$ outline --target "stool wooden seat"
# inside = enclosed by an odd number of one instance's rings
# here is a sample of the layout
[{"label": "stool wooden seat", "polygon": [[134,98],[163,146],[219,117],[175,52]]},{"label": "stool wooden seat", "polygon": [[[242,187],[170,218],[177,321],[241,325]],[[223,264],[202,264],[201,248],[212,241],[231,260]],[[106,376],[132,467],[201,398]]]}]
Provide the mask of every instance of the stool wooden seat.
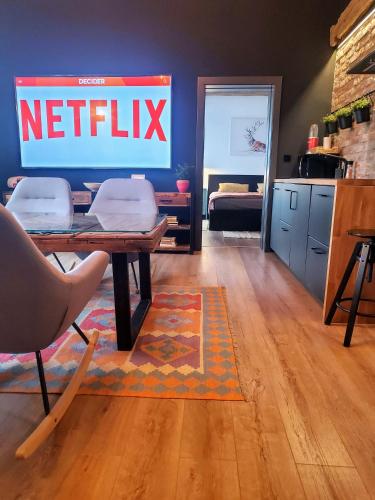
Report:
[{"label": "stool wooden seat", "polygon": [[[375,302],[374,298],[361,298],[364,279],[367,273],[367,281],[371,283],[373,275],[373,268],[375,261],[375,229],[371,228],[366,229],[358,228],[353,228],[348,231],[348,235],[368,240],[362,242],[360,241],[355,244],[354,249],[350,258],[343,276],[325,320],[325,324],[331,324],[337,308],[349,314],[345,336],[343,345],[349,348],[355,323],[356,316],[375,317],[375,313],[366,313],[358,311],[360,302]],[[359,264],[354,289],[354,293],[352,297],[342,297],[355,266],[358,261]],[[351,303],[350,308],[346,308],[341,304],[345,302]]]}]

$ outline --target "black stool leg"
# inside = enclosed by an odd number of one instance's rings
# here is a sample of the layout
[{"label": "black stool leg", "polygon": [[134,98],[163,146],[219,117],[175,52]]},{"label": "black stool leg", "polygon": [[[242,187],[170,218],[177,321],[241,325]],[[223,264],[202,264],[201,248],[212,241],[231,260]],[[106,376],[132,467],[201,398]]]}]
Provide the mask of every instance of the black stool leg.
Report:
[{"label": "black stool leg", "polygon": [[365,277],[367,265],[369,260],[370,245],[367,243],[362,244],[362,249],[360,257],[359,266],[356,280],[355,287],[350,310],[344,341],[343,345],[346,347],[349,347],[351,342],[352,334],[354,327],[359,304],[363,283]]},{"label": "black stool leg", "polygon": [[370,284],[372,282],[373,276],[373,269],[375,252],[374,247],[373,245],[370,250],[369,260],[368,267],[368,273],[367,280]]},{"label": "black stool leg", "polygon": [[357,242],[355,246],[339,286],[328,313],[325,319],[325,324],[329,325],[332,321],[335,313],[337,309],[337,302],[342,299],[342,296],[344,292],[353,270],[356,263],[359,252],[362,246],[362,242]]}]

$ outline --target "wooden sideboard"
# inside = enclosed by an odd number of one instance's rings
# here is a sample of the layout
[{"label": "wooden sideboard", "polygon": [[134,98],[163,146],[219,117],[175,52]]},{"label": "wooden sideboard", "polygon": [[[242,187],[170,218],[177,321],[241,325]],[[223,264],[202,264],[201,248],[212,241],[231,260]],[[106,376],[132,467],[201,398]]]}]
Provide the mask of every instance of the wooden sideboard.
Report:
[{"label": "wooden sideboard", "polygon": [[[375,179],[276,179],[274,184],[272,224],[271,231],[271,247],[290,268],[296,276],[323,304],[323,319],[327,313],[357,239],[347,234],[350,228],[375,228]],[[375,280],[371,283],[365,283],[363,296],[375,297]],[[335,317],[335,322],[344,322],[348,318],[345,313],[338,311]],[[352,296],[354,275],[345,292],[345,296]],[[370,312],[371,305],[367,308],[364,302],[360,310]],[[374,322],[369,318],[360,318],[359,322]]]},{"label": "wooden sideboard", "polygon": [[[92,201],[92,192],[90,191],[72,191],[72,198],[73,204],[74,206],[78,206],[91,205]],[[3,193],[3,203],[6,204],[9,200],[12,194],[12,191],[6,191],[4,192]]]},{"label": "wooden sideboard", "polygon": [[192,230],[192,198],[191,193],[167,192],[156,192],[155,194],[156,202],[159,208],[159,212],[169,215],[175,215],[178,219],[178,225],[169,225],[166,236],[176,237],[176,246],[169,248],[158,248],[158,251],[163,252],[193,253]]}]

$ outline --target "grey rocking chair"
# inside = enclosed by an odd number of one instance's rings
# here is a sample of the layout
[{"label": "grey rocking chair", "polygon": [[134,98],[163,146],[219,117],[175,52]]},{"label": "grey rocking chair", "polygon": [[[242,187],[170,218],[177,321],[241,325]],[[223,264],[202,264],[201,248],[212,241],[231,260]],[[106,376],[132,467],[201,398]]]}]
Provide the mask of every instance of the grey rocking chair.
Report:
[{"label": "grey rocking chair", "polygon": [[[26,458],[32,454],[49,435],[61,419],[72,401],[87,370],[98,336],[98,331],[88,339],[74,322],[89,300],[100,282],[109,261],[109,256],[104,252],[94,252],[73,270],[65,274],[56,269],[37,248],[10,212],[0,204],[0,233],[1,237],[0,254],[0,280],[1,284],[0,295],[0,353],[20,353],[35,352],[45,412],[46,416],[38,426],[16,451],[16,458]],[[87,345],[87,348],[76,371],[67,387],[55,405],[50,410],[42,360],[40,351],[58,339],[72,323]]]}]

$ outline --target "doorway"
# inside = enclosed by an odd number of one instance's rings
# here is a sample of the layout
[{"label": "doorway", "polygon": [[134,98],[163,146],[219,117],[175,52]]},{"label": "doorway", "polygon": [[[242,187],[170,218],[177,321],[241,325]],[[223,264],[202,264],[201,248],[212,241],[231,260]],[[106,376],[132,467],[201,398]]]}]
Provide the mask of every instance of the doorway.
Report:
[{"label": "doorway", "polygon": [[242,236],[255,237],[260,230],[260,246],[265,250],[269,250],[270,200],[272,182],[275,176],[276,165],[279,115],[282,77],[198,77],[198,90],[197,137],[195,224],[194,233],[196,250],[200,250],[202,245],[202,224],[212,230],[223,231],[230,236],[238,230]]}]

